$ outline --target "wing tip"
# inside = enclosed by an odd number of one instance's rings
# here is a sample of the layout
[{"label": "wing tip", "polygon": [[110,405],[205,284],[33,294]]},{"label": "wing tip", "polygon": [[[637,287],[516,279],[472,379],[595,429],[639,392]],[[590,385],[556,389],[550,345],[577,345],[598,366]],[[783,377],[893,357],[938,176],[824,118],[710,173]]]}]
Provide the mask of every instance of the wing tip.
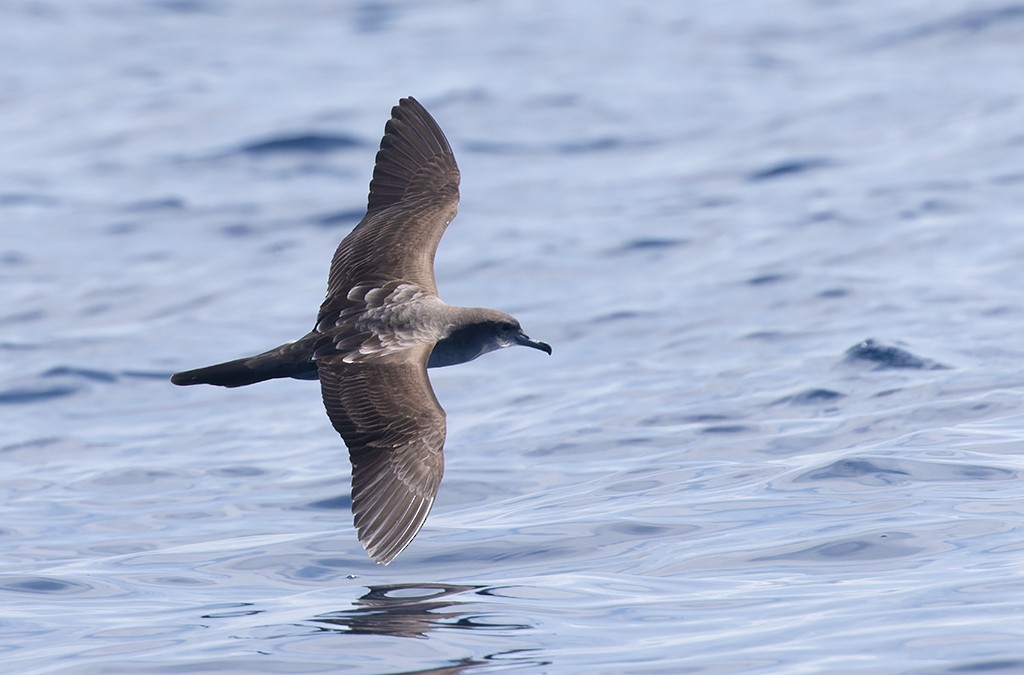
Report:
[{"label": "wing tip", "polygon": [[[439,124],[418,100],[410,96],[401,99],[391,110],[375,161],[374,172],[371,180],[367,206],[371,212],[400,202],[415,182],[423,182],[419,187],[429,192],[439,191],[454,195],[457,201],[459,174],[453,151]],[[433,175],[424,176],[423,171]]]},{"label": "wing tip", "polygon": [[432,508],[434,498],[418,498],[409,504],[401,518],[397,519],[388,526],[375,519],[369,523],[364,523],[362,527],[357,525],[358,536],[361,544],[368,555],[375,563],[385,566],[389,564],[409,546],[421,530]]}]

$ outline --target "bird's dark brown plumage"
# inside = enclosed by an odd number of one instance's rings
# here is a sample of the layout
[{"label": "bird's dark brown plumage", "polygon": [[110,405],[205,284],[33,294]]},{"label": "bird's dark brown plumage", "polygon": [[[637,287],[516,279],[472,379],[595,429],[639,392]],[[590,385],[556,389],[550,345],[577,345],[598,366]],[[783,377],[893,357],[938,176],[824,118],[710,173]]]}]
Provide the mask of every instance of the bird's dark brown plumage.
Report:
[{"label": "bird's dark brown plumage", "polygon": [[352,501],[355,524],[361,540],[371,557],[382,562],[390,561],[409,543],[425,521],[440,485],[444,463],[442,450],[445,439],[445,414],[434,395],[427,376],[426,365],[429,349],[419,349],[416,358],[383,363],[344,363],[342,359],[330,358],[318,360],[324,403],[331,421],[348,446],[352,465]]},{"label": "bird's dark brown plumage", "polygon": [[[443,474],[443,447],[446,434],[445,415],[431,388],[426,367],[433,344],[403,350],[365,363],[346,363],[346,353],[319,353],[316,359],[326,411],[348,447],[352,464],[352,497],[355,525],[368,555],[380,562],[389,562],[409,544],[428,516]],[[352,288],[362,285],[378,288],[397,281],[417,286],[428,294],[436,294],[433,265],[437,244],[457,211],[460,174],[449,144],[436,122],[416,100],[408,97],[393,108],[376,158],[365,217],[338,246],[331,265],[327,296],[318,315],[318,327],[359,303],[365,308],[365,300],[353,300]]]},{"label": "bird's dark brown plumage", "polygon": [[402,279],[416,284],[436,294],[433,263],[438,244],[447,226],[457,214],[460,175],[453,153],[442,131],[422,106],[410,96],[393,108],[378,152],[369,191],[367,214],[338,247],[331,264],[327,297],[321,309],[321,318],[333,308],[332,302],[342,299],[353,283],[371,280]]},{"label": "bird's dark brown plumage", "polygon": [[320,379],[324,404],[330,420],[347,445],[352,463],[352,496],[354,520],[360,540],[373,560],[387,564],[411,542],[428,516],[444,472],[445,414],[431,388],[426,368],[466,362],[492,350],[519,344],[551,352],[550,346],[525,336],[515,318],[495,310],[448,306],[438,296],[432,267],[437,245],[457,211],[460,175],[453,153],[438,124],[414,98],[404,98],[393,108],[376,159],[365,216],[339,245],[332,260],[327,293],[312,331],[297,341],[248,358],[175,374],[173,383],[239,386],[277,377]]}]

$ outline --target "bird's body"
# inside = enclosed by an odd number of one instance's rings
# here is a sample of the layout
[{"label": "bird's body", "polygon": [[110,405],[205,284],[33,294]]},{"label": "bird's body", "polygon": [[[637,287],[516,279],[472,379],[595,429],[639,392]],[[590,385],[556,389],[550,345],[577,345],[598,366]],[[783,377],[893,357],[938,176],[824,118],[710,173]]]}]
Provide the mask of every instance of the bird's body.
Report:
[{"label": "bird's body", "polygon": [[552,353],[549,345],[526,337],[515,318],[492,309],[454,307],[438,297],[433,270],[434,253],[445,229],[457,213],[459,174],[452,150],[437,124],[417,101],[408,97],[393,109],[377,157],[365,217],[339,245],[331,264],[327,293],[312,331],[298,340],[251,357],[175,374],[171,381],[178,385],[205,384],[235,387],[275,378],[319,379],[327,414],[349,448],[352,465],[352,498],[355,523],[361,541],[374,561],[387,564],[409,544],[427,517],[443,475],[443,448],[446,430],[445,415],[430,386],[426,368],[463,363],[495,349],[520,344]]}]

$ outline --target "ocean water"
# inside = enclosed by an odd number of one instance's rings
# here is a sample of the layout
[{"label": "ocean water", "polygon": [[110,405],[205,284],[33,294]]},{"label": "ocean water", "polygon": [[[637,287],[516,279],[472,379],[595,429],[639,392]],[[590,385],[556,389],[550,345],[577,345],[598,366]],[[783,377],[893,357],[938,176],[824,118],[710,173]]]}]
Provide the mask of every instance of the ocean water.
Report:
[{"label": "ocean water", "polygon": [[[331,672],[728,673],[1024,673],[1024,88],[1024,4],[986,0],[783,0],[675,3],[402,1],[14,0],[0,5],[0,612],[2,670],[21,673]],[[515,348],[430,374],[449,421],[445,481],[426,528],[392,565],[375,566],[360,548],[351,525],[347,452],[325,417],[316,383],[283,380],[235,390],[172,387],[170,373],[256,352],[306,333],[322,298],[332,249],[362,215],[375,149],[391,106],[407,94],[421,99],[447,132],[463,172],[462,205],[437,254],[438,285],[449,303],[509,310],[555,354]]]}]

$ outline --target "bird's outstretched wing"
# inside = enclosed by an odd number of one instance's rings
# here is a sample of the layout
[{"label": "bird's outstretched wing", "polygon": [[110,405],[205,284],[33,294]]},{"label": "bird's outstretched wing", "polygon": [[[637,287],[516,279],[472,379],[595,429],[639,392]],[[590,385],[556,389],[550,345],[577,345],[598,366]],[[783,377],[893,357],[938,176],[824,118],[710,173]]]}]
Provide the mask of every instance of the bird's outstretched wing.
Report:
[{"label": "bird's outstretched wing", "polygon": [[328,291],[317,321],[344,308],[349,290],[357,284],[382,283],[398,279],[408,281],[436,294],[433,265],[436,248],[446,228],[457,213],[460,175],[452,150],[439,126],[422,105],[411,97],[402,99],[392,110],[392,117],[386,124],[370,185],[367,214],[338,247],[333,258],[328,283]]},{"label": "bird's outstretched wing", "polygon": [[443,448],[446,432],[445,415],[432,390],[425,368],[430,347],[415,348],[414,358],[384,359],[346,364],[340,355],[327,356],[317,361],[324,403],[329,417],[349,448],[352,467],[352,497],[354,520],[360,541],[372,559],[383,564],[390,562],[412,541],[426,519],[438,490],[443,473]]}]

